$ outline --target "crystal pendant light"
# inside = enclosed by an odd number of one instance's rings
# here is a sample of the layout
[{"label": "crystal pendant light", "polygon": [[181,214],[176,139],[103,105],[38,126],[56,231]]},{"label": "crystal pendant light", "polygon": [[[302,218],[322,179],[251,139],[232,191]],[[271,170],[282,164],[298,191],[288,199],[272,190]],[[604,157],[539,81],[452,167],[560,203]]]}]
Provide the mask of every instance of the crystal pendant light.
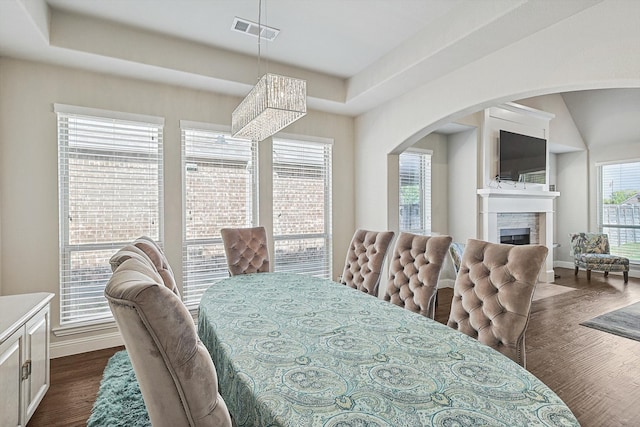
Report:
[{"label": "crystal pendant light", "polygon": [[[235,137],[248,139],[259,142],[273,135],[293,122],[306,115],[306,81],[300,79],[269,73],[262,76],[254,87],[232,113],[232,136]],[[260,61],[260,48],[261,30],[258,34],[258,61]],[[259,29],[261,25],[259,17]],[[261,0],[259,5],[261,9]]]},{"label": "crystal pendant light", "polygon": [[262,141],[302,117],[306,114],[306,81],[299,79],[268,73],[267,72],[232,113],[232,136],[249,139],[255,141]]}]

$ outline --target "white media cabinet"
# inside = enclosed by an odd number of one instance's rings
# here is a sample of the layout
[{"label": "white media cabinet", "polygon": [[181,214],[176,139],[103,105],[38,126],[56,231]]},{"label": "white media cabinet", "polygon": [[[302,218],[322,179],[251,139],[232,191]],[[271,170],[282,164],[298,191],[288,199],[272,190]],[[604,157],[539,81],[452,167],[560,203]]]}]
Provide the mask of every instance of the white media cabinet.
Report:
[{"label": "white media cabinet", "polygon": [[49,293],[32,293],[18,295],[0,296],[0,389],[2,396],[0,400],[0,427],[26,426],[48,389],[50,382],[49,334],[50,328],[50,302],[55,294]]}]

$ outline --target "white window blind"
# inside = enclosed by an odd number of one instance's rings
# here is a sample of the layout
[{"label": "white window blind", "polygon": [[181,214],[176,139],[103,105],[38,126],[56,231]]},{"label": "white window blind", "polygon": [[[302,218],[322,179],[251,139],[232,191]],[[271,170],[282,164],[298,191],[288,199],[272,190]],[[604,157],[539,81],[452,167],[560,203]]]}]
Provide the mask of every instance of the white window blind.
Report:
[{"label": "white window blind", "polygon": [[599,227],[602,232],[608,234],[611,253],[629,258],[635,262],[640,262],[640,161],[599,165],[600,189],[598,200],[599,206]]},{"label": "white window blind", "polygon": [[275,271],[302,273],[319,277],[330,278],[332,269],[332,227],[331,208],[332,145],[328,143],[273,139],[273,214]]},{"label": "white window blind", "polygon": [[400,230],[417,234],[423,234],[427,235],[431,233],[431,153],[420,151],[407,151],[399,155],[400,195]]},{"label": "white window blind", "polygon": [[106,283],[111,276],[109,259],[115,251],[141,235],[146,235],[161,243],[162,239],[163,186],[162,165],[162,119],[135,115],[135,119],[127,120],[127,114],[55,104],[58,121],[60,230],[60,325],[77,325],[98,322],[111,319],[111,313],[103,294]]},{"label": "white window blind", "polygon": [[183,245],[183,299],[187,305],[198,305],[203,291],[220,279],[229,276],[220,229],[227,227],[249,227],[254,225],[256,216],[257,175],[256,164],[256,144],[250,141],[232,138],[228,133],[224,133],[204,124],[182,122],[184,218]]}]

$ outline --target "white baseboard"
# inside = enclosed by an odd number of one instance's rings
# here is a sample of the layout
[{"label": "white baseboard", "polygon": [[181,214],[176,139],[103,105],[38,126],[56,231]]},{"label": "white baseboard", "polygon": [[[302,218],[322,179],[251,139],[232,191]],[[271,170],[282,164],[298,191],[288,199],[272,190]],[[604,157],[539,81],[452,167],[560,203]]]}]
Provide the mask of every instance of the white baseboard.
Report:
[{"label": "white baseboard", "polygon": [[124,345],[122,338],[119,331],[113,332],[87,337],[71,339],[58,342],[51,343],[50,350],[50,358],[56,358],[93,351]]},{"label": "white baseboard", "polygon": [[570,269],[574,269],[574,264],[573,262],[561,261],[555,261],[554,263],[554,267],[557,267]]}]

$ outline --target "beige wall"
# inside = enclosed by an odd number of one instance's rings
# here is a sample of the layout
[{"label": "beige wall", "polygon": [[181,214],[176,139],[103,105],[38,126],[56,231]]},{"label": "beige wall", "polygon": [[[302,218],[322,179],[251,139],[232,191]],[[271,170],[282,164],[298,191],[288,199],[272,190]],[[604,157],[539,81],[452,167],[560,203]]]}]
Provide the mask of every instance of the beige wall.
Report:
[{"label": "beige wall", "polygon": [[478,129],[474,129],[459,133],[448,137],[448,160],[449,166],[448,175],[450,196],[448,200],[449,222],[449,233],[454,241],[464,243],[468,238],[479,238],[478,205],[477,197],[478,181],[478,163],[480,157],[478,147],[480,143],[479,136],[482,132]]},{"label": "beige wall", "polygon": [[561,246],[554,250],[554,259],[572,263],[572,257],[569,252],[569,242],[568,233],[583,231],[589,228],[588,208],[589,204],[589,188],[588,151],[560,154],[556,156],[556,169],[557,189],[561,195],[556,201],[557,241]]},{"label": "beige wall", "polygon": [[[165,247],[168,258],[179,281],[181,276],[182,203],[180,130],[178,121],[186,120],[230,126],[231,113],[241,99],[189,89],[0,57],[0,207],[0,252],[0,282],[2,295],[42,291],[58,293],[58,209],[56,116],[53,111],[53,103],[59,103],[164,117],[165,229]],[[310,111],[307,116],[287,128],[286,133],[334,139],[333,188],[334,278],[343,267],[345,253],[354,230],[353,118],[314,111]],[[100,348],[100,331],[66,337],[52,337],[52,350],[54,355],[82,348],[78,341],[86,340],[89,347]],[[52,307],[52,327],[59,326],[59,300],[55,297]],[[260,209],[261,221],[271,222],[265,217],[265,209]]]},{"label": "beige wall", "polygon": [[561,94],[551,94],[517,101],[518,103],[533,108],[543,111],[555,114],[555,118],[550,121],[549,126],[549,144],[552,149],[564,152],[585,150],[586,146],[576,126],[563,98]]}]

